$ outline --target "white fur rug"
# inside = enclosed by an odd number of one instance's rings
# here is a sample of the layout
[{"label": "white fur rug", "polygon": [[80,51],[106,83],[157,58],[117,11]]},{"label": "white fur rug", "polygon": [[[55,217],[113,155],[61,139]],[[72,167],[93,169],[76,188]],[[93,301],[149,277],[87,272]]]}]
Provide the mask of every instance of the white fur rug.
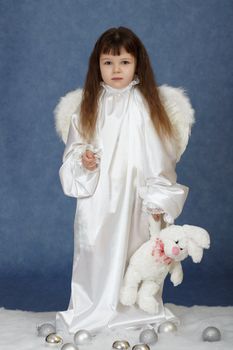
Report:
[{"label": "white fur rug", "polygon": [[[190,308],[171,304],[166,304],[176,316],[180,318],[181,324],[175,334],[159,334],[159,339],[157,343],[151,347],[151,349],[162,350],[168,349],[173,350],[209,350],[233,350],[233,307],[211,307],[195,306]],[[37,326],[47,322],[54,323],[55,312],[38,313],[15,310],[7,310],[0,307],[0,350],[39,350],[51,348],[60,350],[62,346],[52,346],[44,343],[44,338],[37,337]],[[119,330],[117,331],[111,331],[98,335],[94,337],[92,343],[87,345],[79,346],[79,350],[111,350],[113,341],[123,339],[128,340],[132,346],[139,343],[139,339],[140,330],[129,331]],[[222,341],[211,343],[203,342],[201,336],[203,330],[209,326],[214,326],[220,329],[222,336]],[[72,338],[63,336],[64,343],[72,342]]]}]

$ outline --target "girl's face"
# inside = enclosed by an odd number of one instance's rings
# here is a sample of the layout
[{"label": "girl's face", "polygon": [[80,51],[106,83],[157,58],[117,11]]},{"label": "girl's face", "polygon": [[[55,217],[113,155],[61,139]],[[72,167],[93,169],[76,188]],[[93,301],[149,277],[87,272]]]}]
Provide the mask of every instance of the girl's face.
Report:
[{"label": "girl's face", "polygon": [[101,54],[99,62],[101,74],[103,81],[107,84],[114,88],[120,89],[125,87],[129,85],[134,78],[136,66],[136,60],[134,56],[129,53],[123,48],[120,49],[120,55],[112,55],[111,53],[107,54]]}]

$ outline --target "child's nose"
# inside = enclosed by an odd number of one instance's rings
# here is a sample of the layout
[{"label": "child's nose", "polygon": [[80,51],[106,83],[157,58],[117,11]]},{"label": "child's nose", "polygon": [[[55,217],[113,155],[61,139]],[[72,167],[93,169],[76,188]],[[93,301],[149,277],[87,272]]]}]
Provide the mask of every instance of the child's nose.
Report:
[{"label": "child's nose", "polygon": [[114,65],[114,73],[120,72],[120,66],[118,65]]},{"label": "child's nose", "polygon": [[180,251],[180,248],[178,247],[173,247],[172,249],[172,253],[175,255],[179,255]]}]

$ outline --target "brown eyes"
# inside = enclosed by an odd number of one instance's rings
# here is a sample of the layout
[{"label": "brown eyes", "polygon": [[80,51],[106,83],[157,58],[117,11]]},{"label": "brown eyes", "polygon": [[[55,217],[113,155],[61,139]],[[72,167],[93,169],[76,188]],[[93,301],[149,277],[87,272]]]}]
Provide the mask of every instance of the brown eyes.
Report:
[{"label": "brown eyes", "polygon": [[[110,61],[106,61],[105,60],[104,65],[110,65],[113,63]],[[124,65],[130,64],[130,62],[125,60],[125,61],[120,62]]]}]

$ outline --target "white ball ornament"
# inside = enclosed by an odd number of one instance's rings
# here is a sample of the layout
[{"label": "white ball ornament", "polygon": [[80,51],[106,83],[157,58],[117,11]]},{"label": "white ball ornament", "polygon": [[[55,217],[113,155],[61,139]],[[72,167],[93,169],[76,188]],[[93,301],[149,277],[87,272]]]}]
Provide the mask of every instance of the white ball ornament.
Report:
[{"label": "white ball ornament", "polygon": [[165,322],[161,324],[158,328],[158,332],[161,333],[171,333],[177,331],[177,327],[173,322],[169,321],[165,321]]},{"label": "white ball ornament", "polygon": [[37,326],[37,330],[38,336],[42,337],[46,337],[48,335],[52,333],[55,333],[56,331],[55,326],[49,323],[45,323],[39,326]]},{"label": "white ball ornament", "polygon": [[92,337],[90,332],[86,330],[80,330],[76,332],[74,336],[74,341],[75,345],[81,345],[86,344],[92,340]]},{"label": "white ball ornament", "polygon": [[46,343],[50,345],[58,345],[62,344],[63,341],[61,337],[55,333],[50,333],[52,334],[47,335],[45,339]]},{"label": "white ball ornament", "polygon": [[112,346],[112,349],[122,350],[126,350],[130,348],[130,345],[128,341],[124,340],[117,340],[119,341],[115,341]]},{"label": "white ball ornament", "polygon": [[215,327],[208,327],[206,328],[205,328],[202,334],[202,337],[203,341],[213,342],[220,341],[221,339],[221,333],[219,329]]},{"label": "white ball ornament", "polygon": [[67,343],[63,345],[61,349],[62,350],[78,350],[78,349],[74,344],[70,343]]},{"label": "white ball ornament", "polygon": [[158,340],[158,336],[154,329],[146,329],[144,330],[140,333],[139,340],[141,343],[150,344],[155,344]]}]

